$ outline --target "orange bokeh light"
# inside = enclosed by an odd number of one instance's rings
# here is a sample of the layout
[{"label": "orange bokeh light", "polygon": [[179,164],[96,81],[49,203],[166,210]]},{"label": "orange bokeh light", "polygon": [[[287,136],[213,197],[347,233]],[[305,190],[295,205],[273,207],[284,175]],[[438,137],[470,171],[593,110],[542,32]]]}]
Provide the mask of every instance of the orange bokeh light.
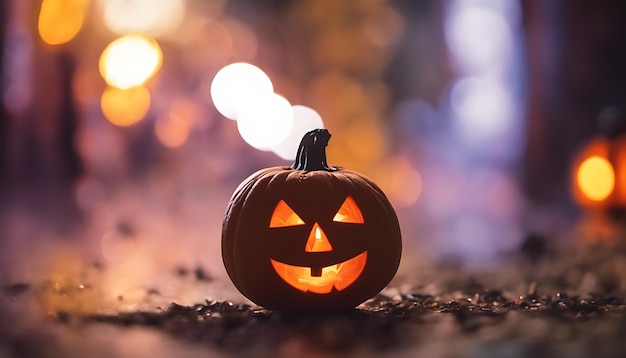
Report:
[{"label": "orange bokeh light", "polygon": [[615,172],[611,163],[605,158],[598,156],[593,156],[584,160],[578,168],[577,173],[577,184],[584,195],[588,198],[594,201],[602,201],[609,197],[615,188]]},{"label": "orange bokeh light", "polygon": [[83,24],[84,18],[84,13],[87,5],[85,0],[42,0],[38,21],[38,29],[41,39],[48,44],[55,45],[63,44],[72,40],[80,30]]},{"label": "orange bokeh light", "polygon": [[138,86],[127,89],[121,89],[113,87],[107,87],[103,93],[101,99],[101,106],[102,112],[107,119],[112,123],[119,126],[129,126],[141,120],[147,113],[150,107],[151,101],[151,97],[147,88],[143,86]]},{"label": "orange bokeh light", "polygon": [[190,124],[188,120],[179,116],[170,113],[169,115],[158,119],[155,125],[155,133],[159,141],[166,147],[173,148],[181,146],[188,138],[190,129]]},{"label": "orange bokeh light", "polygon": [[418,171],[407,157],[397,157],[389,159],[380,166],[373,176],[375,180],[380,186],[394,205],[400,207],[409,207],[415,204],[421,196],[423,188],[423,182],[422,177]]}]

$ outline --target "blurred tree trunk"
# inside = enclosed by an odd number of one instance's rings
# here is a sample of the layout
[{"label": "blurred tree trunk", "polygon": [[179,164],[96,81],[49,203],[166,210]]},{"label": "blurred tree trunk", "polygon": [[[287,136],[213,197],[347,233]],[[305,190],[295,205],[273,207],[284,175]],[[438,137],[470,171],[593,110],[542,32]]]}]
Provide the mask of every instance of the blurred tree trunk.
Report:
[{"label": "blurred tree trunk", "polygon": [[6,144],[8,132],[7,128],[8,120],[8,115],[5,107],[3,98],[4,92],[4,66],[7,18],[7,1],[0,1],[0,191],[5,186],[7,167],[6,161],[7,162],[8,149]]},{"label": "blurred tree trunk", "polygon": [[37,4],[22,3],[15,0],[9,3],[13,8],[10,14],[15,33],[10,40],[11,48],[4,50],[16,52],[5,54],[5,71],[19,72],[10,79],[15,83],[4,83],[5,87],[18,85],[27,89],[28,95],[19,94],[20,98],[27,95],[25,105],[9,113],[5,112],[5,138],[7,149],[5,158],[8,178],[7,184],[16,189],[30,191],[34,189],[38,191],[47,191],[64,190],[71,186],[81,172],[80,158],[75,148],[75,135],[78,119],[72,92],[72,87],[76,67],[74,55],[67,45],[48,46],[38,37],[37,24],[39,9]]},{"label": "blurred tree trunk", "polygon": [[598,133],[598,116],[607,107],[626,108],[626,22],[623,17],[626,12],[626,1],[616,0],[583,1],[579,0],[557,0],[551,1],[523,0],[522,4],[525,16],[529,93],[528,111],[529,115],[526,158],[527,188],[531,198],[536,204],[551,204],[571,202],[570,190],[572,157],[590,138]]},{"label": "blurred tree trunk", "polygon": [[2,50],[0,66],[3,72],[2,85],[3,91],[0,108],[0,167],[7,204],[20,206],[39,213],[41,218],[48,217],[51,222],[61,222],[60,218],[68,218],[77,213],[73,192],[75,181],[82,172],[81,160],[75,147],[75,135],[78,124],[78,116],[72,90],[76,69],[74,49],[66,45],[49,46],[39,38],[37,24],[41,3],[18,0],[0,1],[0,8],[4,17],[0,24]]}]

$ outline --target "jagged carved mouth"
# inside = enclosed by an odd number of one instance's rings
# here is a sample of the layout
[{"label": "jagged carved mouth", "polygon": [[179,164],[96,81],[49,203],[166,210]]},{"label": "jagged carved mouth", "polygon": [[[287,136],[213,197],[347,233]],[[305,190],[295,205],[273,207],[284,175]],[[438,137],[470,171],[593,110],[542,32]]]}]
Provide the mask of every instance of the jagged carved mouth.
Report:
[{"label": "jagged carved mouth", "polygon": [[341,291],[350,286],[361,274],[365,266],[367,259],[367,250],[352,258],[342,262],[321,268],[321,272],[314,273],[311,267],[289,265],[272,259],[270,259],[272,265],[277,274],[287,283],[298,290],[305,292],[311,292],[319,294],[327,294],[331,292],[334,287],[337,291]]}]

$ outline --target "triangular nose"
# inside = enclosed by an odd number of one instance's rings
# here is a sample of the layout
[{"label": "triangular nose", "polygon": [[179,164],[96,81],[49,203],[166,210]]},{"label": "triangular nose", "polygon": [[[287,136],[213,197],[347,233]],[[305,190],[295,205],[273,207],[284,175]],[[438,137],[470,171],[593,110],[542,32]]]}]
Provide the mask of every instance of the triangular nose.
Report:
[{"label": "triangular nose", "polygon": [[311,231],[306,244],[305,251],[308,252],[325,252],[332,251],[332,246],[330,242],[321,228],[318,223],[315,223]]}]

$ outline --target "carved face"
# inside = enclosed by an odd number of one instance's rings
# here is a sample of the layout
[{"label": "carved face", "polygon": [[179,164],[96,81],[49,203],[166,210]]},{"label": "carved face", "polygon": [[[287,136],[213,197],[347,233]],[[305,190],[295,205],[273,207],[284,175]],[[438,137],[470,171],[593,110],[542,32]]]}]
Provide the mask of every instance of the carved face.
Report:
[{"label": "carved face", "polygon": [[[310,266],[298,266],[272,259],[269,260],[277,274],[287,283],[293,287],[304,292],[311,292],[319,294],[328,294],[334,289],[341,291],[349,286],[361,275],[367,260],[367,249],[355,256],[343,261],[332,264],[324,267],[316,266],[313,261]],[[306,224],[284,200],[280,200],[274,210],[268,227],[278,229]],[[348,196],[333,217],[333,222],[351,225],[359,225],[364,224],[363,216],[358,206],[352,197]],[[315,222],[308,236],[303,251],[312,253],[333,251],[333,247],[329,239],[319,223]]]}]

